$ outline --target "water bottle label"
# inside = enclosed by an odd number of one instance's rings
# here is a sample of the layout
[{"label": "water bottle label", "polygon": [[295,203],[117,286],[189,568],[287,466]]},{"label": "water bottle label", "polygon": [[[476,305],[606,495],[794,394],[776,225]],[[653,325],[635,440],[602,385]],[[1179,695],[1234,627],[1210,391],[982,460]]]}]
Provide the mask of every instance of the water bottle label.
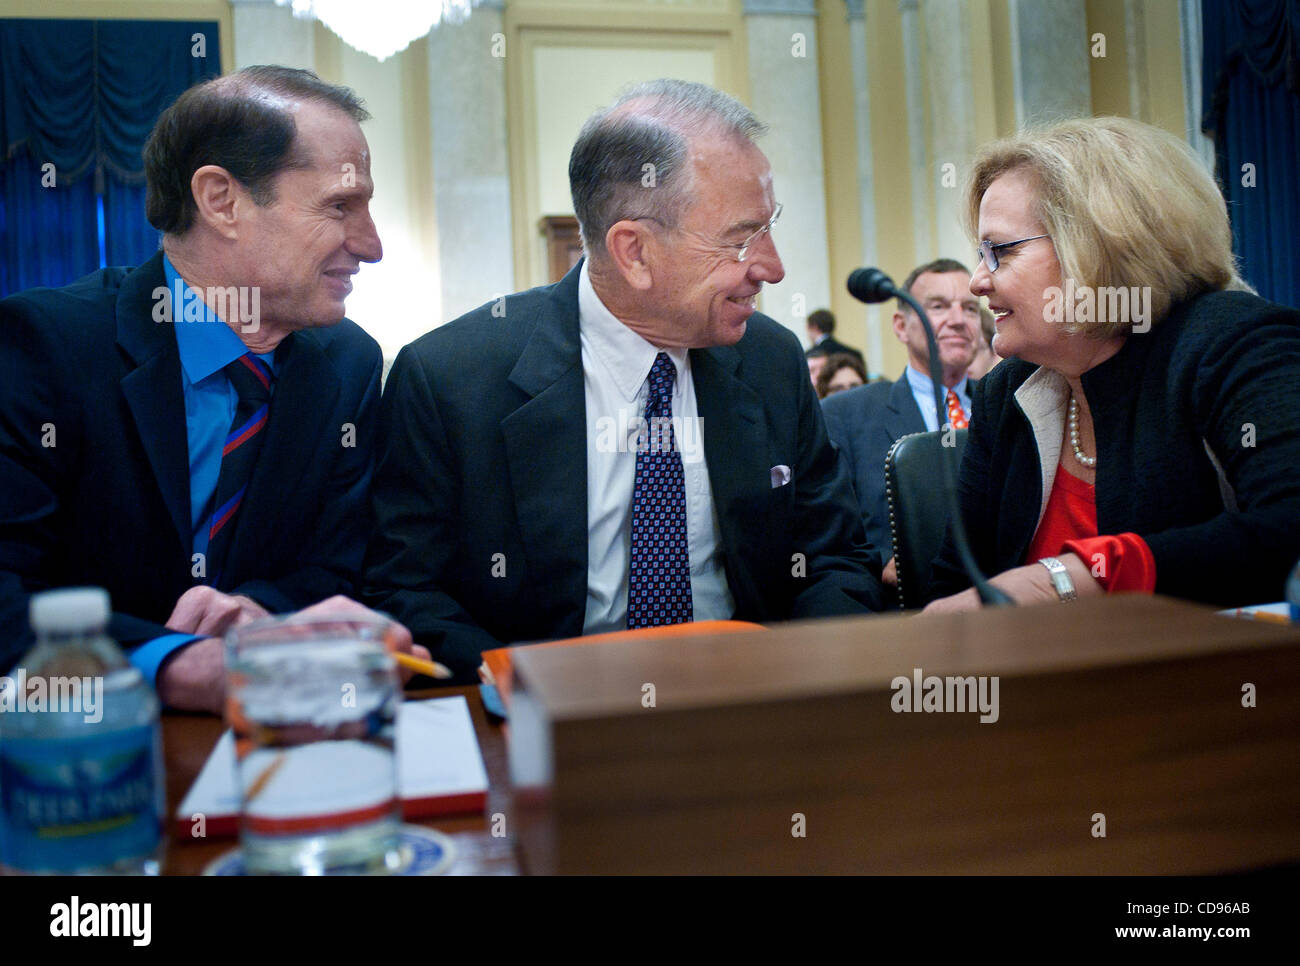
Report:
[{"label": "water bottle label", "polygon": [[150,855],[161,837],[160,765],[154,727],[146,725],[115,732],[68,739],[7,738],[0,746],[0,844],[6,865],[30,871],[65,871],[106,866],[118,861]]}]

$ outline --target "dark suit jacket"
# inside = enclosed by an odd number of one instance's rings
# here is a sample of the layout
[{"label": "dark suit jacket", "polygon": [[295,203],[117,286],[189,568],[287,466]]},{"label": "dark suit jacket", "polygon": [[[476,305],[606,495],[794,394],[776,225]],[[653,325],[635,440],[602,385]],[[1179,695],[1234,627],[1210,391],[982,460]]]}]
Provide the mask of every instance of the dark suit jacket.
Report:
[{"label": "dark suit jacket", "polygon": [[[171,324],[154,321],[154,291],[165,285],[161,252],[138,269],[103,269],[64,288],[31,290],[0,301],[0,666],[8,667],[28,644],[27,601],[31,592],[56,586],[95,585],[109,590],[115,611],[109,632],[128,647],[168,632],[162,625],[180,595],[200,581],[191,577],[191,518],[186,420],[179,355]],[[247,595],[273,612],[292,610],[336,593],[353,593],[369,528],[368,493],[382,359],[377,344],[356,325],[346,320],[333,327],[299,331],[281,343],[277,378],[263,448],[240,511],[220,590]],[[352,447],[345,438],[348,423],[355,427]]]},{"label": "dark suit jacket", "polygon": [[[427,334],[404,349],[394,364],[384,393],[374,495],[377,524],[366,567],[367,602],[393,614],[461,676],[472,677],[482,650],[512,642],[580,636],[583,629],[587,588],[587,438],[578,310],[579,265],[559,283],[508,297],[503,312],[487,305]],[[796,338],[773,321],[755,313],[738,345],[690,351],[711,486],[725,553],[725,570],[739,619],[766,621],[879,610],[882,589],[865,544],[846,469],[830,445]],[[773,489],[771,468],[790,466],[792,482]],[[793,555],[804,554],[805,571]]]},{"label": "dark suit jacket", "polygon": [[868,541],[884,563],[893,555],[885,481],[885,457],[892,444],[902,436],[926,431],[925,423],[904,373],[895,383],[876,382],[854,388],[827,397],[822,404],[829,436],[844,456],[851,470],[859,508],[865,524]]},{"label": "dark suit jacket", "polygon": [[[1176,306],[1146,334],[1131,334],[1118,354],[1081,376],[1099,440],[1095,492],[1099,534],[1134,532],[1146,541],[1156,562],[1156,592],[1224,606],[1283,600],[1285,577],[1300,555],[1300,312],[1242,292],[1215,292]],[[974,393],[970,434],[960,470],[959,495],[972,549],[979,567],[990,576],[1022,564],[1042,516],[1043,477],[1036,438],[1015,394],[1038,367],[1009,358],[990,371]],[[950,539],[935,564],[931,595],[945,596],[970,586]],[[1207,446],[1222,467],[1230,493],[1227,499]]]},{"label": "dark suit jacket", "polygon": [[[855,357],[865,367],[865,361],[862,352],[837,340],[831,335],[812,348],[824,351],[829,354],[844,353]],[[810,348],[807,352],[814,351]]]}]

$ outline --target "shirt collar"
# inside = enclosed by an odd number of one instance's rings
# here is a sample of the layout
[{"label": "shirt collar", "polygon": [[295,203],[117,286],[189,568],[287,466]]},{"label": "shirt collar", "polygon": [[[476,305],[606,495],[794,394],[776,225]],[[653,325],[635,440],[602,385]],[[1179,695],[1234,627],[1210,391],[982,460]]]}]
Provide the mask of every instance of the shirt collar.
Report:
[{"label": "shirt collar", "polygon": [[580,272],[578,291],[580,328],[594,354],[603,364],[620,392],[627,401],[634,401],[647,378],[659,351],[666,352],[675,364],[678,386],[688,368],[689,350],[682,348],[660,349],[636,333],[612,314],[599,298],[590,280],[588,262],[584,260]]},{"label": "shirt collar", "polygon": [[[249,350],[239,338],[180,276],[165,254],[163,264],[167,287],[171,297],[173,325],[182,367],[189,382],[195,384],[218,372]],[[194,299],[202,312],[202,321],[185,321],[185,307],[191,304]],[[274,351],[256,355],[269,365],[274,374],[277,370]]]},{"label": "shirt collar", "polygon": [[[906,371],[909,384],[914,394],[924,394],[927,399],[932,399],[933,393],[933,382],[929,377],[919,372],[909,364]],[[952,388],[960,398],[967,398],[969,377],[965,376],[956,384]],[[943,387],[943,391],[946,397],[947,387]]]}]

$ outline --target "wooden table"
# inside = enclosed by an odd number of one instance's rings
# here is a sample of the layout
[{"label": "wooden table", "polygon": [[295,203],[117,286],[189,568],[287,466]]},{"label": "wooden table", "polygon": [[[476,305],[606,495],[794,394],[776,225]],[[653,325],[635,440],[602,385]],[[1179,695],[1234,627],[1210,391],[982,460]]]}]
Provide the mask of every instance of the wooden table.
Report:
[{"label": "wooden table", "polygon": [[[451,836],[459,854],[452,873],[581,872],[785,872],[1191,874],[1258,868],[1300,860],[1300,630],[1253,621],[1234,621],[1187,602],[1132,596],[952,615],[880,616],[794,623],[749,633],[526,650],[515,655],[515,703],[526,693],[544,715],[516,715],[514,737],[526,746],[547,747],[547,787],[520,790],[512,805],[503,728],[488,721],[474,687],[421,692],[410,696],[466,695],[489,779],[486,813],[427,823]],[[991,675],[1001,681],[999,717],[987,725],[968,714],[900,714],[892,703],[898,674],[906,681],[920,668],[928,675]],[[163,718],[169,806],[176,809],[224,727],[211,716],[168,714]],[[173,840],[165,871],[193,875],[235,842]],[[816,835],[791,835],[794,814],[807,815]],[[506,815],[508,837],[492,838],[490,815]],[[1091,834],[1096,812],[1108,816],[1105,841]],[[1243,681],[1258,687],[1259,703],[1243,704]],[[653,711],[643,703],[645,681],[657,688]]]},{"label": "wooden table", "polygon": [[[512,836],[492,837],[489,816],[507,811],[507,764],[505,738],[500,723],[487,720],[476,686],[408,692],[408,699],[465,695],[470,710],[490,785],[484,814],[448,817],[424,823],[449,835],[456,846],[456,859],[448,874],[475,875],[518,874]],[[173,815],[225,729],[222,721],[210,715],[169,712],[163,715],[163,733],[169,819]],[[236,845],[234,838],[196,839],[171,835],[164,871],[168,874],[199,875],[207,864]]]},{"label": "wooden table", "polygon": [[[1207,874],[1300,863],[1300,629],[1218,616],[1209,607],[1142,594],[963,613],[824,619],[735,634],[518,650],[514,655],[512,741],[542,763],[530,783],[521,774],[510,819],[524,868],[540,874]],[[947,696],[927,706],[916,695],[923,676]],[[986,684],[992,699],[987,721],[974,693]]]}]

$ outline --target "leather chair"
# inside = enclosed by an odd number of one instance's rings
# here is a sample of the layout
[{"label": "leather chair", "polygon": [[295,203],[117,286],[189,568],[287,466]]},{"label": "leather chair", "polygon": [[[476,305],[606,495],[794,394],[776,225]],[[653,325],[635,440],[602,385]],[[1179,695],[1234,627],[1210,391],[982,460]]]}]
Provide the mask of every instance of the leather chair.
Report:
[{"label": "leather chair", "polygon": [[[886,486],[893,550],[898,580],[898,599],[901,610],[920,608],[926,603],[932,563],[942,546],[946,535],[949,515],[944,492],[942,460],[949,458],[944,451],[941,430],[904,435],[890,447],[885,460]],[[967,442],[968,430],[957,430],[953,433],[958,465]]]}]

